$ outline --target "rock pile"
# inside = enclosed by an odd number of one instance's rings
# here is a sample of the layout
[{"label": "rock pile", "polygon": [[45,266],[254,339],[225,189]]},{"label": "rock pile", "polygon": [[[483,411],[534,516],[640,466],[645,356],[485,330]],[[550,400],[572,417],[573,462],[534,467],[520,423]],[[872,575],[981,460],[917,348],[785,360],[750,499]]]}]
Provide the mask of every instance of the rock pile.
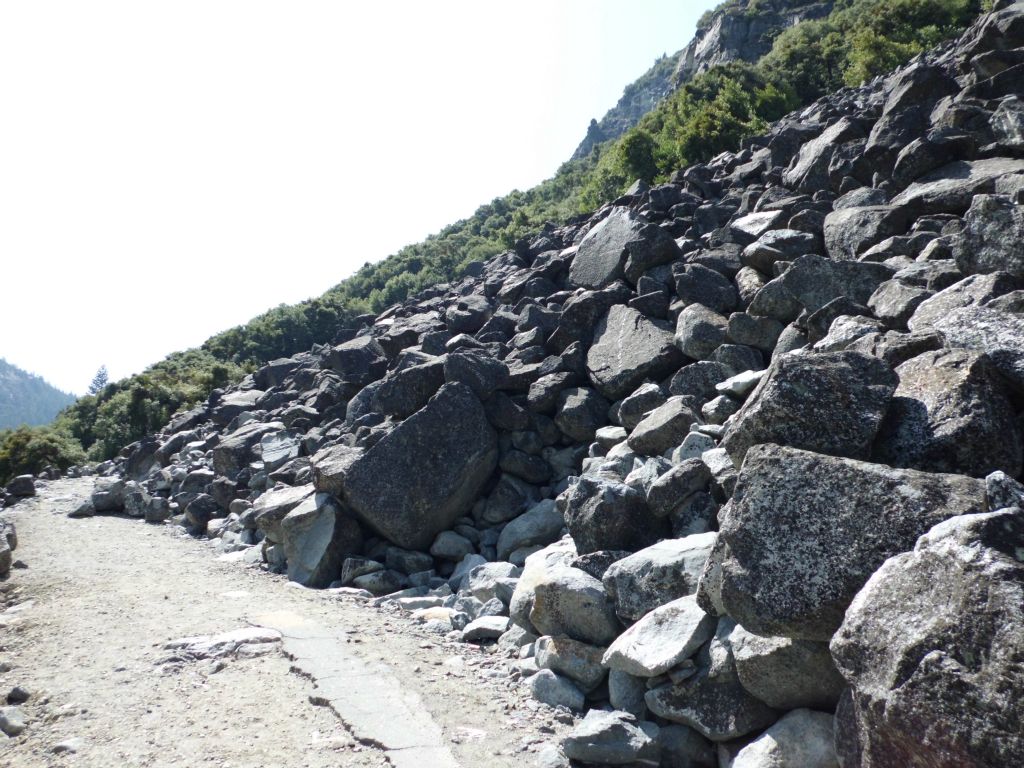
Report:
[{"label": "rock pile", "polygon": [[1002,766],[1024,764],[1022,645],[1024,389],[1024,3],[1002,3],[957,41],[863,87],[841,91],[776,124],[769,133],[651,189],[641,184],[592,216],[546,229],[468,273],[340,332],[332,344],[271,363],[130,449],[98,480],[92,502],[75,515],[120,511],[153,523],[171,520],[247,562],[262,562],[305,586],[347,589],[399,604],[433,628],[473,642],[494,642],[539,700],[589,713],[549,762],[734,766]]}]

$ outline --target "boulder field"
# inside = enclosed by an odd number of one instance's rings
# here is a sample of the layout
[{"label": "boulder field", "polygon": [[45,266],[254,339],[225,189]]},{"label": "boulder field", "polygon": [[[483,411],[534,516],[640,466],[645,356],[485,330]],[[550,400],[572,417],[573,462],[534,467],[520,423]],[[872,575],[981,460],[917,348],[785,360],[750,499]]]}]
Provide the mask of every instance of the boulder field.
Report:
[{"label": "boulder field", "polygon": [[[331,587],[403,607],[434,631],[493,646],[538,700],[582,716],[569,738],[544,752],[544,764],[864,768],[1024,766],[1024,421],[1024,3],[999,2],[958,40],[919,57],[890,76],[828,96],[706,164],[690,166],[652,189],[641,183],[592,215],[548,227],[485,263],[473,263],[458,283],[439,285],[348,328],[304,354],[272,362],[100,467],[92,500],[73,514],[125,513],[152,523],[173,522],[244,562],[262,565],[308,587]],[[9,494],[30,493],[30,479],[18,479]]]}]

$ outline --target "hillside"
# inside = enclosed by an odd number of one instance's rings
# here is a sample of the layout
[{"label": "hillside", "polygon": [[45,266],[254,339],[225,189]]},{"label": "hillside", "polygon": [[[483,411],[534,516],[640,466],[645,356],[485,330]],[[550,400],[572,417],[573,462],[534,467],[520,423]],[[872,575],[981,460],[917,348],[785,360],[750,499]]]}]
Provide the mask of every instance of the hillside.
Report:
[{"label": "hillside", "polygon": [[[479,271],[482,262],[508,249],[523,254],[531,233],[573,220],[620,196],[637,178],[648,184],[668,180],[677,169],[737,147],[742,140],[765,133],[772,121],[845,85],[857,84],[887,71],[929,47],[962,31],[981,9],[980,0],[843,0],[823,19],[802,21],[774,36],[771,51],[754,64],[736,61],[706,69],[667,97],[620,138],[598,146],[586,157],[565,163],[552,178],[531,189],[513,192],[479,207],[473,215],[377,263],[367,265],[320,297],[296,305],[276,307],[246,324],[212,336],[201,348],[173,354],[139,375],[110,385],[96,397],[83,397],[54,424],[61,437],[77,442],[95,460],[111,458],[126,444],[160,428],[172,414],[205,398],[215,388],[237,380],[257,365],[345,337],[347,329],[358,327],[365,318],[428,287]],[[768,7],[773,14],[788,4],[729,0],[703,24],[697,38],[708,39],[719,15],[743,13],[745,19]],[[716,55],[714,47],[705,43],[701,55],[712,61]],[[29,471],[40,468],[24,463],[13,470]],[[803,9],[808,3],[789,3]]]},{"label": "hillside", "polygon": [[[880,77],[833,90],[705,161],[680,165],[666,181],[638,185],[593,212],[544,229],[450,282],[424,289],[299,354],[264,364],[97,467],[92,493],[56,507],[70,518],[118,515],[202,540],[217,564],[255,567],[396,617],[394,635],[411,630],[496,662],[485,675],[532,699],[521,710],[559,714],[568,731],[517,747],[520,763],[565,768],[605,765],[837,768],[997,768],[1024,765],[1024,253],[1024,4],[1000,2],[960,33]],[[731,63],[685,86],[687,100],[660,107],[642,123],[653,159],[671,131],[709,113],[689,111],[705,87],[721,107],[779,85],[767,60],[763,69]],[[820,22],[830,40],[870,22],[872,9],[853,3]],[[477,684],[466,661],[437,677],[468,676],[447,704],[456,712]],[[877,48],[852,46],[833,77],[847,77]],[[205,564],[171,558],[175,583]],[[516,731],[510,710],[494,707],[493,727]],[[324,637],[285,617],[293,640]],[[384,662],[402,646],[384,637],[374,648]],[[10,502],[35,492],[26,477],[9,490]],[[769,56],[797,52],[783,32]],[[896,35],[901,28],[889,3],[883,20]],[[330,679],[341,667],[306,663]],[[371,701],[370,711],[386,716],[389,702]]]},{"label": "hillside", "polygon": [[17,427],[23,425],[33,426],[47,424],[55,418],[59,412],[75,401],[74,395],[60,391],[41,378],[0,359],[0,430]]}]

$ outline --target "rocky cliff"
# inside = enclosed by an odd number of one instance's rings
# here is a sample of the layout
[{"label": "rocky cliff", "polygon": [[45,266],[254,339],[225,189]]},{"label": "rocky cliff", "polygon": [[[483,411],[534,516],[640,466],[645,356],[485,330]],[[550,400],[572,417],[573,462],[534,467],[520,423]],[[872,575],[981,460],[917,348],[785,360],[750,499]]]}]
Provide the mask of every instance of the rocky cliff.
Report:
[{"label": "rocky cliff", "polygon": [[573,154],[572,159],[586,157],[597,145],[620,136],[635,125],[667,95],[696,75],[707,71],[713,67],[735,61],[755,62],[771,50],[773,42],[780,32],[803,21],[822,18],[828,15],[834,6],[834,0],[740,0],[721,4],[703,20],[694,37],[682,50],[660,59],[638,80],[626,87],[618,103],[599,120],[592,120],[586,136]]},{"label": "rocky cliff", "polygon": [[1024,423],[1024,3],[997,2],[961,39],[861,88],[842,90],[775,124],[768,133],[652,189],[639,187],[587,218],[547,228],[517,250],[494,257],[459,283],[435,287],[294,358],[276,360],[101,467],[92,501],[75,515],[120,511],[155,523],[172,522],[304,585],[335,588],[407,609],[431,630],[508,655],[507,674],[544,703],[586,714],[568,738],[542,752],[545,765],[947,767],[1024,764],[1024,564]]}]

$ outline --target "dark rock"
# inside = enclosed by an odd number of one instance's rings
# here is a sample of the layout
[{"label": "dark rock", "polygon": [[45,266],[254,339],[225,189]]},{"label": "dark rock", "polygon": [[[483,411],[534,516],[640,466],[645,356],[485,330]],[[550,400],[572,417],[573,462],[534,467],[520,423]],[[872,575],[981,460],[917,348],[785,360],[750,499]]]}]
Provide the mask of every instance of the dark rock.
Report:
[{"label": "dark rock", "polygon": [[886,265],[860,262],[835,262],[819,256],[808,255],[798,258],[778,280],[783,286],[810,314],[817,311],[838,297],[845,297],[859,304],[866,305],[871,296],[881,283],[891,278],[894,270]]},{"label": "dark rock", "polygon": [[995,365],[997,369],[1018,392],[1024,392],[1024,316],[1001,311],[988,307],[973,306],[951,311],[935,322],[934,327],[945,335],[948,345],[985,352]]},{"label": "dark rock", "polygon": [[668,376],[678,368],[684,359],[673,344],[672,332],[665,324],[650,320],[634,310],[617,304],[598,323],[594,332],[594,342],[587,355],[587,370],[596,388],[607,398],[615,400],[628,394],[647,379],[659,380]]},{"label": "dark rock", "polygon": [[1024,651],[1024,569],[1019,559],[1024,542],[1024,516],[1016,509],[954,518],[938,525],[921,538],[914,550],[885,561],[856,597],[830,646],[838,667],[852,687],[852,697],[841,710],[837,725],[843,735],[836,741],[843,763],[867,766],[926,765],[939,767],[1018,765],[1024,758],[1024,701],[1018,694],[1024,685],[1020,660]]},{"label": "dark rock", "polygon": [[603,550],[637,550],[654,543],[668,531],[666,523],[652,514],[647,505],[644,494],[622,483],[585,476],[580,478],[561,495],[560,501],[564,503],[566,524],[580,555]]},{"label": "dark rock", "polygon": [[1024,206],[1014,204],[1008,197],[989,195],[979,195],[974,197],[965,217],[964,228],[958,237],[954,238],[953,251],[959,268],[964,274],[985,273],[1000,271],[1024,278],[1024,216]]},{"label": "dark rock", "polygon": [[910,549],[918,536],[936,523],[957,515],[985,511],[985,482],[957,475],[938,475],[816,454],[774,445],[758,445],[748,451],[732,499],[720,514],[720,538],[728,550],[722,566],[722,601],[726,612],[753,633],[823,641],[831,638],[853,596],[888,556]]},{"label": "dark rock", "polygon": [[634,428],[627,441],[630,448],[642,455],[657,456],[674,447],[679,445],[688,433],[692,424],[699,421],[699,417],[689,406],[688,402],[683,397],[674,396],[652,411]]},{"label": "dark rock", "polygon": [[675,274],[676,296],[688,303],[699,303],[721,313],[729,312],[736,308],[738,301],[738,294],[732,282],[718,272],[698,264],[688,264],[681,267]]},{"label": "dark rock", "polygon": [[314,482],[318,490],[329,492],[340,491],[340,497],[366,525],[395,544],[411,549],[427,549],[437,533],[450,527],[456,519],[467,512],[497,463],[497,437],[487,420],[480,402],[468,387],[462,384],[447,384],[422,409],[404,421],[362,455],[345,457],[341,467],[332,466],[322,452],[313,458]]},{"label": "dark rock", "polygon": [[908,217],[904,210],[898,207],[880,206],[870,206],[840,209],[831,213],[825,218],[824,229],[825,247],[830,257],[837,261],[854,260],[866,249],[893,235],[903,234],[907,230]]},{"label": "dark rock", "polygon": [[326,587],[339,578],[342,563],[347,556],[358,553],[362,546],[362,534],[358,523],[340,507],[336,500],[326,494],[314,494],[307,497],[291,510],[280,522],[281,538],[287,562],[287,573],[290,580],[309,587],[318,588]]},{"label": "dark rock", "polygon": [[867,458],[899,379],[885,363],[868,355],[849,351],[804,355],[784,356],[775,360],[765,376],[732,421],[721,443],[738,467],[750,447],[762,443],[775,443],[838,456]]},{"label": "dark rock", "polygon": [[678,316],[674,340],[677,347],[687,356],[696,360],[705,360],[713,355],[716,349],[727,341],[728,319],[711,309],[700,304],[690,304]]},{"label": "dark rock", "polygon": [[440,358],[432,361],[389,373],[380,383],[374,394],[374,405],[376,411],[402,419],[407,418],[424,406],[429,400],[446,381],[446,362]]},{"label": "dark rock", "polygon": [[19,475],[10,481],[5,488],[6,492],[12,496],[19,497],[30,497],[36,495],[35,481],[33,475]]},{"label": "dark rock", "polygon": [[608,401],[592,388],[573,388],[562,391],[557,400],[557,412],[553,421],[565,435],[578,442],[588,442],[592,440],[597,429],[607,423]]}]

